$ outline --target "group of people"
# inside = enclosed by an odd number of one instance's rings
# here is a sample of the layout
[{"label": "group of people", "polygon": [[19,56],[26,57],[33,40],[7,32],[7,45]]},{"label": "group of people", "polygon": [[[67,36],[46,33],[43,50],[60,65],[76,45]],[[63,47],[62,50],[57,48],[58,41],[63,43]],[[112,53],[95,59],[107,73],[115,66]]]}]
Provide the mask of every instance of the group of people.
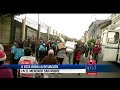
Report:
[{"label": "group of people", "polygon": [[[65,61],[66,56],[68,56],[68,63],[72,65],[71,60],[73,60],[73,64],[79,64],[84,57],[88,57],[88,54],[90,57],[90,60],[94,59],[96,62],[97,64],[98,57],[99,51],[100,53],[100,48],[97,44],[93,47],[91,51],[90,50],[87,46],[83,44],[84,45],[75,44],[75,48],[73,49],[64,46],[64,43],[61,42],[60,40],[50,41],[49,40],[46,44],[44,41],[45,40],[40,40],[38,45],[32,44],[30,46],[30,39],[27,44],[27,47],[24,47],[24,43],[25,42],[19,41],[20,42],[14,41],[14,43],[10,50],[12,55],[11,64],[43,64],[63,64],[64,59]],[[43,74],[20,74],[19,70],[15,69],[0,69],[0,77],[5,78],[18,78],[16,77],[25,78],[35,78],[40,77],[45,75]],[[6,59],[7,58],[5,52],[4,53],[4,48],[0,43],[0,68],[3,68],[4,62]],[[62,47],[58,45],[62,43],[63,45],[63,46]],[[5,70],[9,70],[7,72],[3,71]],[[90,56],[89,53],[89,51],[90,52]],[[36,56],[33,55],[36,54]],[[8,74],[3,74],[6,73]]]}]

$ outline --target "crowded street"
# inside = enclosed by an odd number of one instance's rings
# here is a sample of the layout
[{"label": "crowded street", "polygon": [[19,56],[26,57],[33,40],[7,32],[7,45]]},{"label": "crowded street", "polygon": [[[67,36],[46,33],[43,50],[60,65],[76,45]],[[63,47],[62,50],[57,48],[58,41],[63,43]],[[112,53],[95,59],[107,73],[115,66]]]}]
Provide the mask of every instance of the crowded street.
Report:
[{"label": "crowded street", "polygon": [[[120,78],[120,21],[120,14],[41,14],[8,14],[0,16],[0,78]],[[104,65],[111,65],[111,67],[106,69],[101,66]],[[57,69],[52,69],[51,65],[56,65]],[[36,68],[31,68],[30,64],[31,65],[36,65]],[[45,69],[44,65],[49,65]],[[46,71],[46,73],[41,71]],[[98,68],[96,68],[98,64]]]}]

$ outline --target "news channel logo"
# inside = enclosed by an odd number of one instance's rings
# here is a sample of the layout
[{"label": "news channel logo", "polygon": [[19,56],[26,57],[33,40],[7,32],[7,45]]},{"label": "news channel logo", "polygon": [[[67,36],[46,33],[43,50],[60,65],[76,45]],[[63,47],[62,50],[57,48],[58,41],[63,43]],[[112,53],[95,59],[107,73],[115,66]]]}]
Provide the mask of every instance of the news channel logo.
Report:
[{"label": "news channel logo", "polygon": [[86,67],[86,74],[89,75],[97,75],[97,68],[96,64],[87,64]]}]

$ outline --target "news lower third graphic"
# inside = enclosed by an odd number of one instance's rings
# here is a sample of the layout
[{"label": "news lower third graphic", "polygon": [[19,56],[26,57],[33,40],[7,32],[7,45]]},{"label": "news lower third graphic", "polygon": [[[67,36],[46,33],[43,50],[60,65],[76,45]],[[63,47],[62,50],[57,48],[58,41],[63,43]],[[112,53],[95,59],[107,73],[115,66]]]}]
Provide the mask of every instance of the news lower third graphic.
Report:
[{"label": "news lower third graphic", "polygon": [[70,64],[72,65],[65,64],[61,65],[50,65],[34,64],[22,64],[24,65],[16,64],[12,64],[8,65],[4,65],[3,67],[0,67],[1,70],[2,68],[5,69],[5,67],[12,69],[19,69],[20,71],[20,73],[86,73],[87,75],[91,74],[95,74],[96,75],[97,73],[104,72],[119,72],[117,68],[116,69],[113,65],[105,64],[95,64],[97,65],[87,64],[89,65],[85,64],[74,65]]},{"label": "news lower third graphic", "polygon": [[85,65],[74,65],[76,66],[72,65],[22,65],[20,71],[22,73],[86,73]]},{"label": "news lower third graphic", "polygon": [[95,65],[90,64],[92,65],[86,65],[86,75],[97,75],[97,66]]}]

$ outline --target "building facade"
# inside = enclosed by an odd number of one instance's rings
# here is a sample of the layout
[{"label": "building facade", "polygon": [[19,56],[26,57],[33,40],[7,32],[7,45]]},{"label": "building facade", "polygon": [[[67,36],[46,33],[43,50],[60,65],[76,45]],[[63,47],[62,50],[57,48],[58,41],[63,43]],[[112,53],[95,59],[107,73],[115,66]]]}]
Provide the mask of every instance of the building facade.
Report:
[{"label": "building facade", "polygon": [[113,31],[114,30],[120,29],[120,24],[119,26],[120,22],[120,14],[112,14],[111,17],[112,23],[110,27]]},{"label": "building facade", "polygon": [[100,42],[104,44],[105,42],[105,40],[103,38],[105,34],[107,31],[107,30],[111,29],[109,30],[115,30],[120,29],[120,14],[111,14],[111,24],[107,26],[102,28],[102,32],[101,39],[103,40]]},{"label": "building facade", "polygon": [[102,29],[103,29],[111,24],[113,22],[110,20],[97,20],[93,22],[92,22],[88,30],[88,39],[95,39],[97,43],[98,42],[101,42],[102,38]]}]

